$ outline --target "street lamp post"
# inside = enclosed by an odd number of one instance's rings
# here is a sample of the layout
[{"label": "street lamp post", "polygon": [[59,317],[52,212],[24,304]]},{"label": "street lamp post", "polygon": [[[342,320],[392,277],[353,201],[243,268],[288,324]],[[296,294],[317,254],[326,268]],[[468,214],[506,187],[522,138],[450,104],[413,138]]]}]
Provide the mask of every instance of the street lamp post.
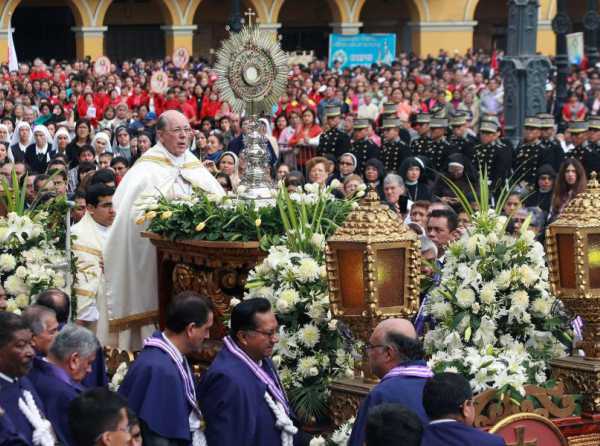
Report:
[{"label": "street lamp post", "polygon": [[236,33],[240,31],[242,27],[241,4],[241,0],[231,0],[231,8],[232,12],[229,21],[229,31]]},{"label": "street lamp post", "polygon": [[587,11],[583,18],[583,22],[585,33],[585,52],[589,62],[589,66],[593,67],[598,62],[599,56],[597,45],[597,32],[600,25],[600,17],[597,11],[597,0],[587,0]]},{"label": "street lamp post", "polygon": [[510,139],[515,147],[522,138],[523,123],[526,116],[530,116],[546,111],[545,100],[545,87],[551,65],[547,57],[536,54],[539,0],[508,0],[508,6],[509,10],[507,55],[502,59],[501,70],[504,81],[504,104],[506,136]]},{"label": "street lamp post", "polygon": [[552,28],[556,35],[556,54],[555,63],[557,68],[556,89],[556,105],[555,114],[559,116],[563,106],[567,99],[568,92],[567,87],[567,80],[569,73],[569,63],[567,49],[566,35],[572,31],[572,23],[567,11],[567,0],[557,0],[557,13],[552,22]]}]

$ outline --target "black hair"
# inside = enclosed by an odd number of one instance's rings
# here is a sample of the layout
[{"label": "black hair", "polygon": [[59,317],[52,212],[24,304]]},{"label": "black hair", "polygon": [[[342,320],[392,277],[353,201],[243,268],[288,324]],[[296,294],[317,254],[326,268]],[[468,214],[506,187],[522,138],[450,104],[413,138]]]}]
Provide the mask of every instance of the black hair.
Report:
[{"label": "black hair", "polygon": [[472,398],[472,391],[469,382],[460,374],[444,372],[437,374],[426,382],[423,391],[423,407],[431,420],[446,418],[453,415],[461,416],[463,403]]},{"label": "black hair", "polygon": [[105,388],[100,387],[85,391],[69,403],[68,414],[69,425],[74,444],[81,446],[94,446],[99,436],[108,431],[115,431],[122,416],[122,410],[127,408],[127,401],[120,395]]},{"label": "black hair", "polygon": [[421,421],[417,415],[410,410],[399,404],[384,403],[376,406],[368,412],[368,416],[366,426],[366,432],[365,441],[366,446],[387,446],[401,442],[402,446],[420,446],[423,433],[423,426]]},{"label": "black hair", "polygon": [[458,217],[456,212],[450,208],[446,209],[435,209],[429,214],[429,218],[446,218],[449,231],[451,232],[456,230],[458,227]]},{"label": "black hair", "polygon": [[95,171],[97,167],[95,163],[93,162],[89,162],[85,161],[87,162],[80,162],[77,168],[78,169],[77,171],[78,175],[81,175],[87,172],[94,171]]},{"label": "black hair", "polygon": [[305,180],[303,174],[299,171],[295,170],[290,172],[286,175],[284,182],[286,187],[287,186],[303,186]]},{"label": "black hair", "polygon": [[216,179],[222,178],[225,179],[226,183],[227,190],[232,190],[233,188],[230,176],[226,174],[223,172],[218,172],[215,176]]},{"label": "black hair", "polygon": [[399,333],[392,332],[388,332],[385,337],[385,343],[394,346],[403,360],[409,360],[414,361],[423,359],[425,354],[421,343],[418,339],[414,339]]},{"label": "black hair", "polygon": [[52,169],[48,169],[47,171],[50,176],[54,178],[56,177],[60,177],[65,181],[67,181],[67,175],[65,171],[63,169],[51,168]]},{"label": "black hair", "polygon": [[96,153],[94,148],[90,145],[86,144],[79,148],[78,155],[79,158],[84,152],[90,152],[94,157]]},{"label": "black hair", "polygon": [[175,333],[182,333],[189,324],[193,323],[199,326],[203,325],[208,321],[209,313],[214,312],[214,306],[211,300],[207,297],[199,294],[193,291],[183,291],[175,296],[167,309],[165,326]]},{"label": "black hair", "polygon": [[256,329],[256,322],[255,315],[258,313],[266,313],[271,311],[271,304],[266,298],[252,298],[243,301],[234,307],[231,313],[230,325],[231,337],[235,339],[239,331],[243,331]]},{"label": "black hair", "polygon": [[24,321],[22,317],[14,313],[8,312],[0,312],[0,348],[2,348],[12,341],[14,338],[14,334],[16,331],[29,329],[28,324]]},{"label": "black hair", "polygon": [[110,183],[111,182],[115,182],[115,175],[112,169],[100,169],[95,172],[92,176],[90,180],[89,185],[102,184]]},{"label": "black hair", "polygon": [[76,190],[73,197],[74,200],[79,199],[84,199],[85,201],[86,195],[85,191],[80,190]]},{"label": "black hair", "polygon": [[100,158],[105,157],[110,157],[112,161],[113,157],[114,159],[114,154],[110,152],[104,152],[97,156]]},{"label": "black hair", "polygon": [[87,205],[97,206],[99,203],[101,197],[111,196],[114,195],[115,189],[112,187],[107,186],[103,183],[99,183],[97,184],[93,184],[88,186],[86,190],[86,195],[85,197]]},{"label": "black hair", "polygon": [[40,174],[35,176],[34,183],[34,191],[38,193],[47,182],[49,180],[50,176],[46,174]]},{"label": "black hair", "polygon": [[112,159],[110,165],[112,167],[116,166],[115,165],[120,163],[125,165],[125,167],[129,168],[130,166],[130,164],[126,157],[121,156],[117,156]]},{"label": "black hair", "polygon": [[64,324],[68,322],[70,311],[70,297],[64,292],[57,288],[51,288],[39,293],[36,299],[36,304],[55,310],[58,322]]}]

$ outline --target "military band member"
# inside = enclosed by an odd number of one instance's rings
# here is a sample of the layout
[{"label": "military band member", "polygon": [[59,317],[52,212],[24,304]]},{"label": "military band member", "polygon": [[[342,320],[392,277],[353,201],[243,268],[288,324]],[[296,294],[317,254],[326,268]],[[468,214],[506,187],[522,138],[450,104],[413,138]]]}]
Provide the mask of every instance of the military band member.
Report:
[{"label": "military band member", "polygon": [[480,126],[480,143],[475,147],[474,151],[473,166],[482,172],[486,169],[488,177],[488,181],[493,191],[503,187],[510,175],[512,160],[512,150],[508,147],[499,142],[499,130],[497,124],[492,120],[483,120]]},{"label": "military band member", "polygon": [[451,151],[451,147],[445,135],[448,128],[448,118],[432,118],[430,123],[431,135],[431,141],[426,151],[425,155],[429,160],[431,168],[439,172],[443,172],[446,168],[447,158]]},{"label": "military band member", "polygon": [[402,162],[408,157],[412,156],[412,153],[407,145],[401,140],[399,133],[400,126],[401,124],[399,119],[394,117],[385,117],[382,122],[383,136],[383,141],[380,158],[384,165],[386,172],[393,172],[398,173]]},{"label": "military band member", "polygon": [[415,130],[418,134],[418,137],[411,142],[410,148],[414,155],[417,156],[421,155],[426,156],[427,151],[428,147],[431,142],[431,138],[429,136],[431,115],[424,113],[420,113],[415,116],[413,126]]},{"label": "military band member", "polygon": [[549,163],[557,173],[561,164],[564,160],[565,154],[560,142],[555,136],[555,120],[553,114],[541,113],[536,116],[540,119],[541,129],[541,142],[547,157]]},{"label": "military band member", "polygon": [[589,131],[588,132],[588,143],[594,152],[600,153],[600,116],[590,116],[588,122]]},{"label": "military band member", "polygon": [[513,164],[513,171],[516,177],[529,186],[534,187],[537,169],[542,165],[547,163],[545,158],[544,147],[540,142],[541,134],[541,120],[536,117],[526,117],[524,124],[524,135],[523,142],[517,148]]},{"label": "military band member", "polygon": [[337,158],[350,150],[351,144],[349,135],[339,129],[341,110],[340,106],[327,106],[325,109],[325,114],[327,122],[327,130],[320,135],[319,143],[317,153],[321,156],[331,155]]},{"label": "military band member", "polygon": [[575,147],[569,151],[566,155],[568,157],[574,158],[581,162],[585,169],[588,176],[590,175],[592,171],[600,172],[600,155],[588,142],[588,137],[589,125],[587,121],[570,121],[568,129],[572,137],[572,141]]},{"label": "military band member", "polygon": [[357,172],[362,173],[366,162],[368,159],[375,158],[379,159],[380,156],[379,149],[376,144],[371,141],[368,137],[369,127],[370,129],[370,123],[368,119],[355,119],[353,127],[354,135],[350,152],[357,158]]},{"label": "military band member", "polygon": [[[382,125],[385,118],[399,118],[397,110],[397,106],[394,102],[383,103],[382,110],[380,117]],[[399,137],[409,148],[411,141],[411,134],[404,126],[404,122],[400,118]]]},{"label": "military band member", "polygon": [[450,118],[450,125],[452,130],[452,134],[448,141],[450,143],[452,152],[457,152],[462,154],[469,159],[473,159],[475,144],[476,146],[477,140],[472,135],[468,133],[468,118],[467,114],[463,112],[458,112]]}]

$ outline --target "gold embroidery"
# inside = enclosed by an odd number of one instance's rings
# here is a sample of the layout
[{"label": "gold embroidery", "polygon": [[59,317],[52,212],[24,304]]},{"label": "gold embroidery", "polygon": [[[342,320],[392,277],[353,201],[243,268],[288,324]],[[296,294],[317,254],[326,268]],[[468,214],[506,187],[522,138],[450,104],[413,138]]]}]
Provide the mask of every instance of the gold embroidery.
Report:
[{"label": "gold embroidery", "polygon": [[91,297],[95,297],[96,295],[96,293],[92,291],[87,290],[78,288],[74,288],[73,290],[76,295],[80,296]]},{"label": "gold embroidery", "polygon": [[[152,155],[148,155],[141,158],[140,157],[140,161],[147,161],[165,165],[178,168],[170,159]],[[183,169],[187,169],[200,167],[202,164],[198,161],[194,160],[190,162],[184,164],[180,167]]]},{"label": "gold embroidery", "polygon": [[97,249],[92,248],[77,244],[73,244],[72,248],[74,252],[75,251],[79,251],[83,252],[102,258],[102,251]]},{"label": "gold embroidery", "polygon": [[157,323],[158,321],[159,314],[158,310],[153,310],[142,313],[129,316],[123,318],[115,319],[109,321],[109,332],[118,332],[135,327],[148,325]]}]

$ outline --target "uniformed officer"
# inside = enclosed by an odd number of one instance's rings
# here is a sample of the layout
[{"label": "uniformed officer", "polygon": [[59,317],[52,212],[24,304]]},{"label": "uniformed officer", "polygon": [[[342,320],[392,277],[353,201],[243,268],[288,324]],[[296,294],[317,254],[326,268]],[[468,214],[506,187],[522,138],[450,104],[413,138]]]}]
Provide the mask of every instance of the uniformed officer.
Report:
[{"label": "uniformed officer", "polygon": [[477,141],[476,139],[468,133],[468,115],[463,112],[456,112],[450,119],[450,125],[452,130],[452,134],[448,141],[450,144],[452,153],[462,153],[467,159],[472,160],[474,155],[474,148]]},{"label": "uniformed officer", "polygon": [[[381,113],[380,118],[381,122],[379,123],[382,125],[385,118],[398,118],[397,105],[392,102],[388,102],[383,104]],[[409,131],[405,128],[404,128],[402,120],[400,120],[399,135],[400,139],[408,146],[410,146],[411,140],[411,135]]]},{"label": "uniformed officer", "polygon": [[419,113],[414,117],[413,127],[418,134],[418,137],[412,141],[410,148],[414,155],[417,156],[422,155],[423,157],[427,153],[428,147],[431,141],[429,136],[431,115],[424,113]]},{"label": "uniformed officer", "polygon": [[382,124],[383,134],[383,142],[380,154],[380,158],[382,161],[387,172],[393,172],[398,173],[402,162],[408,157],[412,156],[412,153],[407,145],[400,139],[399,131],[401,124],[400,120],[397,118],[392,116],[390,117],[383,118]]},{"label": "uniformed officer", "polygon": [[541,143],[544,148],[545,157],[549,163],[557,173],[565,157],[565,154],[560,142],[555,136],[555,119],[553,115],[548,113],[541,113],[536,116],[540,119],[541,129]]},{"label": "uniformed officer", "polygon": [[354,137],[352,143],[350,152],[357,158],[357,173],[362,173],[366,162],[368,159],[375,158],[379,159],[380,155],[378,146],[368,138],[368,134],[370,123],[368,119],[355,119],[353,127],[354,133]]},{"label": "uniformed officer", "polygon": [[480,143],[475,146],[474,151],[473,166],[481,172],[487,171],[488,181],[494,191],[498,190],[503,187],[510,175],[512,160],[512,150],[499,142],[499,131],[498,126],[494,120],[482,120],[480,127]]},{"label": "uniformed officer", "polygon": [[592,171],[600,172],[600,154],[587,142],[589,127],[588,121],[570,121],[568,128],[572,138],[572,141],[575,147],[568,152],[565,156],[574,158],[581,162],[586,171],[586,173],[589,177]]},{"label": "uniformed officer", "polygon": [[425,155],[429,160],[431,168],[439,172],[445,171],[447,160],[451,150],[451,146],[446,138],[446,132],[448,128],[448,118],[432,118],[430,122],[431,136],[431,141]]},{"label": "uniformed officer", "polygon": [[337,159],[344,153],[349,152],[351,145],[351,141],[349,135],[339,129],[341,110],[340,106],[327,106],[325,109],[325,113],[328,129],[320,135],[319,143],[317,153],[321,156],[332,156]]},{"label": "uniformed officer", "polygon": [[600,153],[600,116],[595,115],[589,117],[588,122],[589,131],[588,132],[588,142],[590,146],[595,152]]},{"label": "uniformed officer", "polygon": [[513,164],[513,171],[516,177],[520,179],[524,183],[523,186],[528,186],[533,188],[535,184],[537,169],[542,165],[547,163],[543,151],[544,147],[540,144],[541,132],[541,120],[536,117],[526,117],[524,123],[524,135],[523,142],[517,148]]}]

